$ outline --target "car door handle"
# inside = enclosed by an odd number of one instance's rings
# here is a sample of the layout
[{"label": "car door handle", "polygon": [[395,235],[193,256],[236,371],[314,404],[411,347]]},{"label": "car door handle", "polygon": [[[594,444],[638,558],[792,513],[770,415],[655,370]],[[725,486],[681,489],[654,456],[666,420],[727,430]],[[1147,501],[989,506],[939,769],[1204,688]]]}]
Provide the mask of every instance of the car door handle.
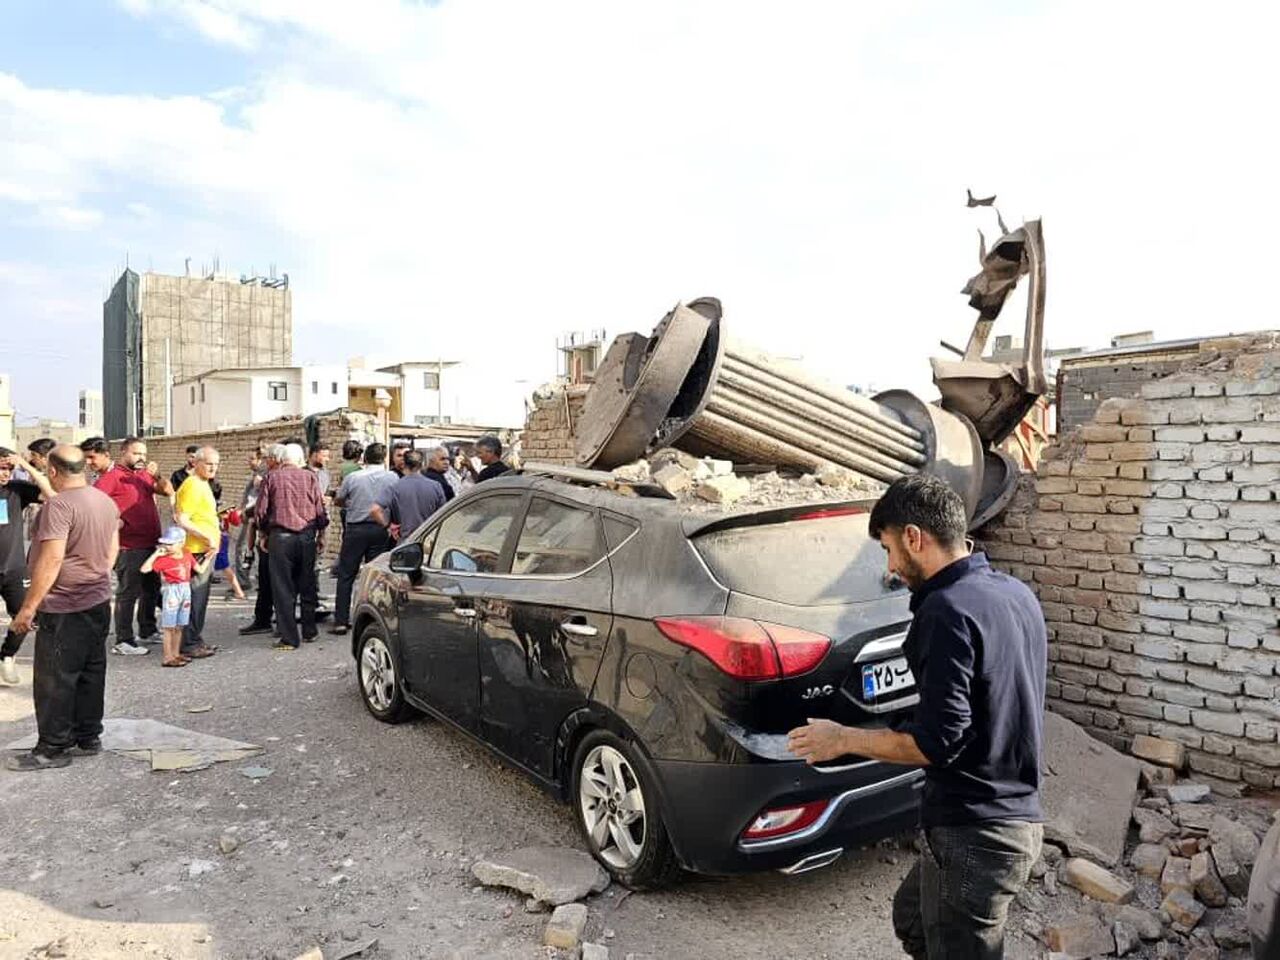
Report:
[{"label": "car door handle", "polygon": [[476,608],[458,607],[453,608],[453,613],[457,616],[464,619],[472,619],[477,616],[477,612]]},{"label": "car door handle", "polygon": [[586,624],[569,621],[562,621],[560,626],[564,633],[570,636],[587,638],[598,636],[598,631],[596,627]]}]

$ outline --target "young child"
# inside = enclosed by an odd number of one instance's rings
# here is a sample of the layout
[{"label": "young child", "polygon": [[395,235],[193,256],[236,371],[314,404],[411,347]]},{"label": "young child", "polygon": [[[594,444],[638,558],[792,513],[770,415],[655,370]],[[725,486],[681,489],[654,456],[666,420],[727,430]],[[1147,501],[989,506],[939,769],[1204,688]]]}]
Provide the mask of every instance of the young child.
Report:
[{"label": "young child", "polygon": [[229,508],[219,512],[221,534],[220,545],[214,564],[215,572],[222,571],[230,589],[225,596],[228,600],[233,596],[239,600],[245,600],[245,595],[239,583],[230,555],[232,528],[240,528],[242,521],[239,509]]},{"label": "young child", "polygon": [[157,572],[161,579],[161,608],[160,625],[164,633],[162,667],[185,667],[191,660],[179,653],[182,631],[189,621],[191,605],[191,580],[194,572],[203,573],[213,558],[207,556],[203,565],[199,565],[192,554],[185,549],[186,533],[180,526],[172,526],[161,537],[157,548],[141,567],[141,573]]}]

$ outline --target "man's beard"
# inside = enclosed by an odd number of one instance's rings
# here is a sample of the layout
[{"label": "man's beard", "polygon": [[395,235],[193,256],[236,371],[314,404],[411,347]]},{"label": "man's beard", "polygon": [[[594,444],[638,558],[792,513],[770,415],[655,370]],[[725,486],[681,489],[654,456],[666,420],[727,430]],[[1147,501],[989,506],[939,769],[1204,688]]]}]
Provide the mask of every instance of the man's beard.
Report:
[{"label": "man's beard", "polygon": [[907,557],[904,561],[899,573],[900,578],[907,586],[911,592],[915,592],[922,586],[926,579],[917,561],[913,558]]}]

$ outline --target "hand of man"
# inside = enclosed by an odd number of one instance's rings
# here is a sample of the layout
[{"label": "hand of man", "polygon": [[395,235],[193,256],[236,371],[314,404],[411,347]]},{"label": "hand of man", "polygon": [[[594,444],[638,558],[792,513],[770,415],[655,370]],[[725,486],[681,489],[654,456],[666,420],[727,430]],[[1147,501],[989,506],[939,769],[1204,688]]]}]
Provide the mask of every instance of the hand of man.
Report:
[{"label": "hand of man", "polygon": [[35,612],[24,607],[18,613],[11,622],[8,629],[14,634],[18,636],[22,636],[31,631],[34,622]]},{"label": "hand of man", "polygon": [[845,728],[831,720],[810,718],[807,725],[792,729],[788,735],[788,749],[799,758],[811,764],[836,758],[845,755],[848,751],[844,744],[844,736]]},{"label": "hand of man", "polygon": [[155,461],[151,461],[146,464],[145,471],[154,477],[158,477],[159,473],[159,466]]}]

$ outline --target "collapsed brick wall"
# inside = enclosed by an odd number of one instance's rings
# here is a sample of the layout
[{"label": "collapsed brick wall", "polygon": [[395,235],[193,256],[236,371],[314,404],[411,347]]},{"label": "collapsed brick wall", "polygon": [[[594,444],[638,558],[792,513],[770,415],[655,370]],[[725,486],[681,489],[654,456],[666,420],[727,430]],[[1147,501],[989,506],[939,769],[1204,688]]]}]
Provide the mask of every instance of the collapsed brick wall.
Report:
[{"label": "collapsed brick wall", "polygon": [[1031,585],[1041,600],[1050,634],[1049,706],[1122,749],[1136,733],[1151,734],[1187,745],[1191,769],[1203,775],[1265,787],[1280,786],[1280,633],[1277,629],[1280,612],[1280,500],[1280,353],[1271,339],[1143,386],[1141,398],[1104,401],[1093,422],[1069,433],[1046,451],[1033,487],[1026,483],[1002,518],[979,537],[994,563]]},{"label": "collapsed brick wall", "polygon": [[576,463],[573,442],[574,426],[578,421],[588,387],[583,384],[554,389],[548,396],[535,397],[533,409],[529,413],[521,435],[521,459],[526,462],[535,461],[571,465]]}]

